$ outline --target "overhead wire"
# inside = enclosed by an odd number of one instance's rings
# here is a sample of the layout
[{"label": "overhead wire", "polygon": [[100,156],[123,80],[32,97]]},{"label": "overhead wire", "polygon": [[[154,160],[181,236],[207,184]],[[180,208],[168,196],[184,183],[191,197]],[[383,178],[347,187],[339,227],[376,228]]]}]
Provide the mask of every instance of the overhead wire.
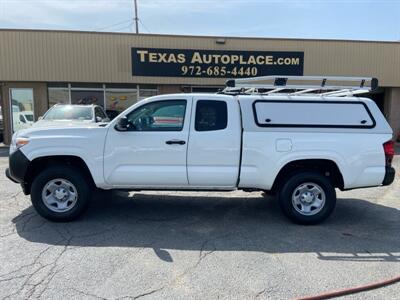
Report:
[{"label": "overhead wire", "polygon": [[132,23],[132,19],[128,19],[117,23],[111,24],[110,25],[99,28],[94,29],[95,31],[99,31],[114,27],[120,25],[124,24],[128,22]]},{"label": "overhead wire", "polygon": [[150,31],[147,27],[146,25],[145,27],[145,25],[140,18],[139,20],[138,18],[139,22],[148,33],[150,33]]}]

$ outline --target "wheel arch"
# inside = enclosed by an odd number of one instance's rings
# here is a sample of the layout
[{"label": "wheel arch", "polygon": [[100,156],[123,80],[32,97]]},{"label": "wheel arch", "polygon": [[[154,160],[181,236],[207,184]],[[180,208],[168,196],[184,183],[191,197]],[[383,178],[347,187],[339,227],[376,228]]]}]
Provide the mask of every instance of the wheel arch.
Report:
[{"label": "wheel arch", "polygon": [[48,156],[38,157],[32,160],[29,165],[26,173],[24,179],[25,188],[24,189],[26,195],[30,194],[31,188],[32,183],[36,175],[45,169],[51,166],[59,165],[64,166],[73,166],[82,170],[83,174],[88,178],[91,185],[95,186],[93,176],[87,164],[81,157],[73,155],[54,155]]},{"label": "wheel arch", "polygon": [[327,177],[332,183],[335,188],[344,189],[344,179],[341,171],[336,162],[332,160],[328,159],[300,159],[288,162],[280,169],[275,179],[271,189],[272,193],[276,193],[287,177],[291,175],[300,171],[315,171],[320,173]]}]

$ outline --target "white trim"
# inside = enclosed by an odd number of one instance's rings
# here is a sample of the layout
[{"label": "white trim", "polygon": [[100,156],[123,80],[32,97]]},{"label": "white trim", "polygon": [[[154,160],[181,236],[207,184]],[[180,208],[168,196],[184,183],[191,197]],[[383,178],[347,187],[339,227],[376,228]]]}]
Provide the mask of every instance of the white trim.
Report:
[{"label": "white trim", "polygon": [[103,84],[103,110],[105,113],[106,109],[106,86],[107,85]]},{"label": "white trim", "polygon": [[106,90],[104,91],[109,92],[129,92],[136,91],[137,93],[137,89],[135,88],[131,89],[115,88],[106,88]]},{"label": "white trim", "polygon": [[71,98],[72,100],[71,95],[71,83],[68,83],[68,87],[69,99],[69,104],[73,103],[72,102]]},{"label": "white trim", "polygon": [[105,89],[103,88],[92,88],[76,87],[71,87],[71,90],[74,91],[102,91]]}]

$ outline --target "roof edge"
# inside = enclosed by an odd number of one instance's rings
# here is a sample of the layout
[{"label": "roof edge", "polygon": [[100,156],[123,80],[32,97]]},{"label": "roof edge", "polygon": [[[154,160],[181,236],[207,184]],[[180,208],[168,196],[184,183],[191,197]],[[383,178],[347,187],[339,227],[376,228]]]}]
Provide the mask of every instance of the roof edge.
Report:
[{"label": "roof edge", "polygon": [[8,31],[21,32],[39,32],[62,33],[85,34],[93,34],[116,35],[140,36],[153,37],[166,37],[189,38],[205,38],[203,39],[217,38],[253,40],[260,40],[293,41],[308,41],[331,42],[346,42],[369,43],[381,43],[400,44],[400,40],[398,41],[390,41],[368,40],[337,39],[328,39],[306,38],[286,38],[264,37],[251,37],[235,36],[213,35],[197,35],[163,34],[139,33],[139,34],[124,32],[95,31],[83,30],[82,31],[78,30],[40,29],[28,29],[6,28],[0,28],[0,32]]}]

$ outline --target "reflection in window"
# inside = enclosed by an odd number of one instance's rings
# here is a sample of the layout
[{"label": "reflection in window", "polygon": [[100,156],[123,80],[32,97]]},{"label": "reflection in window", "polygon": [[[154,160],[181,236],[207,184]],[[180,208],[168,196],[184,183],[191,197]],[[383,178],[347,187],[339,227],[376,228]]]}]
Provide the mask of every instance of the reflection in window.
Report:
[{"label": "reflection in window", "polygon": [[104,107],[104,95],[103,90],[84,91],[80,90],[71,90],[71,104],[93,104],[98,105],[102,107]]},{"label": "reflection in window", "polygon": [[131,89],[129,90],[118,90],[120,91],[114,90],[106,90],[106,108],[108,114],[110,111],[118,113],[123,111],[124,110],[137,102],[137,90],[135,89]]},{"label": "reflection in window", "polygon": [[140,89],[139,87],[139,100],[143,100],[143,99],[157,95],[158,92],[157,89]]},{"label": "reflection in window", "polygon": [[49,88],[48,91],[49,107],[51,107],[55,105],[56,104],[69,104],[69,92],[68,88],[63,89],[59,88]]},{"label": "reflection in window", "polygon": [[12,110],[12,118],[13,132],[17,131],[21,129],[29,128],[33,123],[34,119],[33,108],[33,89],[23,88],[18,88],[14,89],[10,89],[10,99]]}]

